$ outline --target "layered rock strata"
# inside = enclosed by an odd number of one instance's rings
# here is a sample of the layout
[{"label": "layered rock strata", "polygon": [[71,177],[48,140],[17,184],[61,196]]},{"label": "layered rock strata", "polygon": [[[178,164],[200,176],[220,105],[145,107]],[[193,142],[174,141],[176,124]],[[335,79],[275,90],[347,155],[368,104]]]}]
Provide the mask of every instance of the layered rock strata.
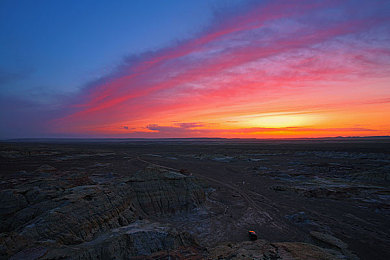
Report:
[{"label": "layered rock strata", "polygon": [[[137,224],[138,219],[152,218],[163,215],[175,214],[188,211],[202,204],[205,199],[205,195],[202,187],[195,178],[153,167],[149,167],[129,177],[110,178],[105,182],[98,184],[90,179],[88,175],[80,174],[71,179],[69,174],[50,169],[49,174],[44,166],[45,172],[36,172],[35,178],[31,180],[0,192],[0,209],[1,225],[0,250],[2,259],[14,255],[17,259],[26,254],[36,255],[43,254],[52,258],[76,256],[80,259],[96,259],[108,257],[117,258],[147,254],[157,251],[182,246],[188,246],[192,243],[188,236],[166,227],[162,228],[155,224]],[[123,253],[115,255],[118,250]]]}]

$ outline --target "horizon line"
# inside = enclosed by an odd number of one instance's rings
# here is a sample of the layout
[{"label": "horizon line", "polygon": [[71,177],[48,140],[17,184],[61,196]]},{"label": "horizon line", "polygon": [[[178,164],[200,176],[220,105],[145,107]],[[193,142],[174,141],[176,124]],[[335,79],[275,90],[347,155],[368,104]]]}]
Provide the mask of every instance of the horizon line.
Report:
[{"label": "horizon line", "polygon": [[289,137],[281,138],[276,137],[274,138],[235,138],[213,137],[178,137],[156,138],[137,138],[107,137],[38,137],[16,138],[0,139],[0,142],[18,142],[39,140],[44,141],[53,141],[57,140],[72,141],[72,140],[77,141],[85,140],[86,141],[91,140],[89,141],[97,140],[95,141],[104,140],[119,140],[148,141],[165,141],[176,140],[180,141],[193,140],[259,140],[257,141],[265,140],[263,141],[270,140],[318,140],[341,139],[390,139],[389,135],[384,136],[346,136],[324,137],[301,137],[297,138],[295,137],[287,138]]}]

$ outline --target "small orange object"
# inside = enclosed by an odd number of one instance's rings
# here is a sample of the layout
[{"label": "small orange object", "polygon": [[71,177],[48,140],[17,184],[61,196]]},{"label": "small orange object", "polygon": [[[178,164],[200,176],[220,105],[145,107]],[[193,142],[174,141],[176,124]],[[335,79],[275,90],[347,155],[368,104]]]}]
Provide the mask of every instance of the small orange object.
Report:
[{"label": "small orange object", "polygon": [[250,240],[255,241],[253,240],[257,240],[258,236],[257,238],[257,235],[255,231],[251,231],[251,230],[247,233],[249,233],[249,236]]}]

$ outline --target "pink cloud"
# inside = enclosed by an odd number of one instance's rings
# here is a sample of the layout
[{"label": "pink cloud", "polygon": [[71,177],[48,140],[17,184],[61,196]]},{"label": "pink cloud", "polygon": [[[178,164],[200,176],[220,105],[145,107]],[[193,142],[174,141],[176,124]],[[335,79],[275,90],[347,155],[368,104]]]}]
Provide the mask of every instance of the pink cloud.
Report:
[{"label": "pink cloud", "polygon": [[[386,38],[375,34],[375,28],[389,25],[389,19],[376,15],[353,15],[348,10],[348,6],[339,8],[346,15],[333,18],[328,8],[338,6],[338,1],[313,2],[273,1],[263,5],[256,5],[246,12],[224,20],[198,37],[169,48],[141,57],[108,77],[103,83],[90,86],[80,98],[82,102],[72,107],[75,112],[57,120],[54,125],[81,128],[99,128],[104,125],[148,119],[155,120],[156,117],[175,119],[175,112],[180,122],[181,117],[208,114],[217,114],[236,109],[242,112],[253,113],[260,107],[268,106],[267,110],[278,110],[293,111],[298,106],[302,106],[302,110],[312,109],[311,100],[315,97],[319,106],[323,109],[331,109],[339,104],[369,103],[380,95],[384,98],[390,97],[390,93],[380,83],[376,86],[378,94],[356,94],[352,91],[358,88],[361,93],[369,92],[369,87],[360,86],[362,81],[379,82],[390,75],[390,48],[385,46]],[[199,129],[205,125],[199,123],[184,123],[171,126],[148,125],[147,129],[154,131],[169,131],[179,134],[196,134],[207,131]],[[339,131],[355,131],[347,127],[324,128],[331,132],[335,129]],[[300,104],[306,96],[308,100],[305,104]],[[336,93],[345,97],[339,99]],[[352,92],[349,96],[345,96],[347,92]]]}]

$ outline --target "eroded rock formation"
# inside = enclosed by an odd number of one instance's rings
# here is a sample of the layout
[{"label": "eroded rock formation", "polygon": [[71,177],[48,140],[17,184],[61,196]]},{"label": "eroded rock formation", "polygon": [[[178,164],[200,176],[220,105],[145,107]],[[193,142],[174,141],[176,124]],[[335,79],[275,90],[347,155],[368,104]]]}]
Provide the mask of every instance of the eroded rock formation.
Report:
[{"label": "eroded rock formation", "polygon": [[[108,179],[103,183],[97,184],[87,176],[79,175],[75,178],[69,178],[69,174],[56,171],[51,167],[45,166],[38,169],[35,174],[43,174],[25,183],[20,183],[11,189],[7,189],[0,192],[1,240],[1,256],[5,258],[14,255],[16,259],[28,254],[37,255],[42,253],[49,258],[59,257],[89,259],[106,258],[125,258],[131,256],[150,254],[156,251],[171,249],[181,246],[197,245],[189,235],[182,234],[171,228],[148,222],[139,223],[140,219],[185,212],[201,205],[205,199],[205,195],[201,186],[195,178],[154,167],[149,167],[129,177],[112,178]],[[47,169],[50,169],[50,177],[47,176]]]}]

